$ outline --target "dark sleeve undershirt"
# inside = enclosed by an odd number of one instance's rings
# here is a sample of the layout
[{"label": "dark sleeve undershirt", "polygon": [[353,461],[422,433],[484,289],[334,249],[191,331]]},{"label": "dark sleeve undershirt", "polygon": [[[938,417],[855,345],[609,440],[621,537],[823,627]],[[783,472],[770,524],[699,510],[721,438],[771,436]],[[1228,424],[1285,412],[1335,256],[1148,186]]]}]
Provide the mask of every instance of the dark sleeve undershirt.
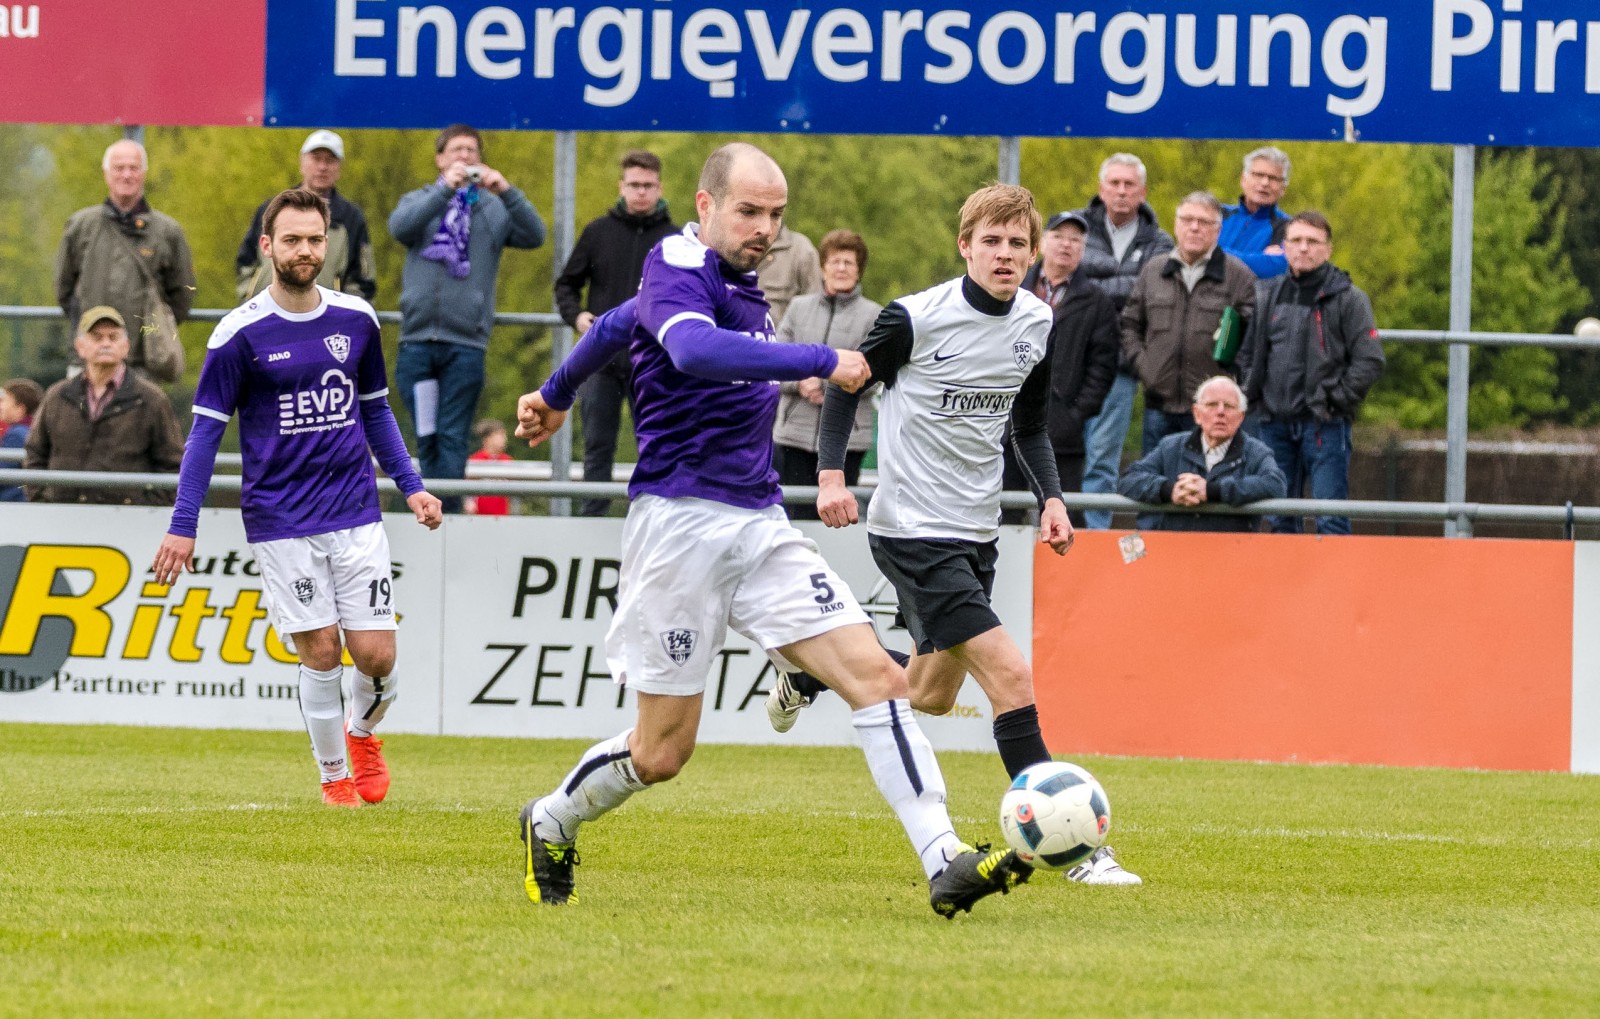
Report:
[{"label": "dark sleeve undershirt", "polygon": [[1012,443],[1019,462],[1041,507],[1047,499],[1062,497],[1061,485],[1053,447],[1047,431],[1047,405],[1050,389],[1050,357],[1044,357],[1034,368],[1024,382],[1013,405],[1011,420]]},{"label": "dark sleeve undershirt", "polygon": [[[899,369],[910,361],[914,342],[914,332],[908,312],[899,303],[891,303],[882,310],[859,349],[866,358],[871,373],[870,384],[880,383],[887,388],[893,386]],[[852,394],[831,383],[827,385],[821,417],[818,447],[818,470],[844,470],[849,435],[852,429],[858,404],[867,387]]]}]

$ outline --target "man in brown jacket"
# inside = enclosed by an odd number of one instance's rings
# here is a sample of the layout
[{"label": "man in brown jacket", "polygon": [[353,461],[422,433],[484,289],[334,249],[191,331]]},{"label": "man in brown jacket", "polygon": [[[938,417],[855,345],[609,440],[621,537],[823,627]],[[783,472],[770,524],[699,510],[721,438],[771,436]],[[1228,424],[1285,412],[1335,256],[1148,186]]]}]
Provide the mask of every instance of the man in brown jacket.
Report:
[{"label": "man in brown jacket", "polygon": [[[74,348],[84,364],[83,374],[56,383],[44,394],[25,447],[26,469],[155,473],[177,473],[184,443],[168,396],[127,366],[129,340],[124,317],[112,306],[98,306],[84,312]],[[28,501],[172,505],[174,491],[147,487],[87,488],[60,486],[28,486]]]},{"label": "man in brown jacket", "polygon": [[1175,247],[1167,258],[1152,260],[1142,270],[1121,316],[1121,341],[1124,357],[1144,387],[1145,401],[1142,447],[1147,456],[1165,435],[1192,429],[1191,395],[1202,381],[1219,374],[1236,374],[1232,363],[1219,363],[1213,356],[1218,330],[1228,307],[1237,312],[1240,336],[1248,326],[1254,310],[1254,274],[1241,260],[1217,247],[1221,223],[1221,204],[1213,194],[1204,191],[1191,193],[1178,204],[1175,221]]}]

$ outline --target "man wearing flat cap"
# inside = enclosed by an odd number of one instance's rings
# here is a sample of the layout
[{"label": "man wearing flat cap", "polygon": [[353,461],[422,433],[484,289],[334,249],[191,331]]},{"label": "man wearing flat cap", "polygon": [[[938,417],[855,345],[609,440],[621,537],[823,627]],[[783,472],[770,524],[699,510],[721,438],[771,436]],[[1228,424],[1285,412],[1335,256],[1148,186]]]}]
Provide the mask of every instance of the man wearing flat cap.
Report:
[{"label": "man wearing flat cap", "polygon": [[[183,441],[170,400],[162,390],[126,365],[130,347],[126,318],[113,306],[96,306],[85,311],[80,318],[74,350],[84,366],[82,373],[54,384],[44,395],[25,446],[25,468],[39,470],[177,473],[182,457]],[[160,505],[171,505],[174,491],[143,486],[100,488],[49,486],[27,486],[28,501]]]},{"label": "man wearing flat cap", "polygon": [[[336,189],[346,151],[342,138],[333,131],[321,129],[310,133],[300,148],[300,186],[319,194],[329,203],[330,217],[326,260],[315,282],[330,289],[356,295],[371,303],[376,292],[374,257],[366,218],[362,210]],[[259,239],[262,233],[262,221],[267,202],[263,202],[257,209],[236,257],[238,300],[243,303],[272,283],[272,266],[260,257]]]},{"label": "man wearing flat cap", "polygon": [[[1116,375],[1119,345],[1118,311],[1114,300],[1085,273],[1079,271],[1089,227],[1086,217],[1079,212],[1058,212],[1046,222],[1040,248],[1041,256],[1024,277],[1023,286],[1051,306],[1054,320],[1047,347],[1051,382],[1047,408],[1047,427],[1064,491],[1081,491],[1085,458],[1084,424],[1098,414]],[[1015,453],[1007,439],[1005,488],[1028,491],[1027,481],[1015,460]],[[1068,515],[1075,527],[1084,527],[1081,511],[1071,510]],[[1021,511],[1007,510],[1006,521],[1021,522]]]}]

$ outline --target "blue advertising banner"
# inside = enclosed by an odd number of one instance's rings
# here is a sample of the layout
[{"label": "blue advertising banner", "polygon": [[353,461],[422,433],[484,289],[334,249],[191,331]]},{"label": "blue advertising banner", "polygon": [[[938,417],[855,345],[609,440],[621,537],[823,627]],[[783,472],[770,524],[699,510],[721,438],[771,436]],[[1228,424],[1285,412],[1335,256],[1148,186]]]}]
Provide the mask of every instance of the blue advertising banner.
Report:
[{"label": "blue advertising banner", "polygon": [[436,127],[459,119],[483,128],[1134,137],[1329,139],[1506,145],[1600,145],[1600,6],[1579,0],[1209,0],[1110,0],[1009,6],[959,0],[914,9],[880,0],[857,0],[851,7],[773,0],[638,0],[633,5],[494,3],[489,0],[272,0],[268,5],[265,124],[286,126]]}]

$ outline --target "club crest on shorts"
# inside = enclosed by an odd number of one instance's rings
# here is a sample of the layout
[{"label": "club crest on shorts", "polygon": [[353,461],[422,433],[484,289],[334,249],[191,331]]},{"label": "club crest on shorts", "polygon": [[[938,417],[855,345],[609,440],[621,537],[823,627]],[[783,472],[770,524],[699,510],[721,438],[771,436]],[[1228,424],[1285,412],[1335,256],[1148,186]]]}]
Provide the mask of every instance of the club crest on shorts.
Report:
[{"label": "club crest on shorts", "polygon": [[310,578],[298,578],[293,582],[292,587],[293,592],[298,601],[304,606],[309,606],[315,594],[315,581]]},{"label": "club crest on shorts", "polygon": [[697,631],[684,628],[678,628],[661,632],[660,638],[665,651],[676,665],[681,666],[689,659],[694,650],[698,636]]},{"label": "club crest on shorts", "polygon": [[1023,340],[1018,340],[1013,342],[1013,352],[1015,360],[1019,368],[1024,370],[1028,369],[1033,349],[1031,344]]},{"label": "club crest on shorts", "polygon": [[343,334],[335,334],[325,338],[325,344],[334,358],[343,365],[347,360],[350,352],[351,338]]}]

